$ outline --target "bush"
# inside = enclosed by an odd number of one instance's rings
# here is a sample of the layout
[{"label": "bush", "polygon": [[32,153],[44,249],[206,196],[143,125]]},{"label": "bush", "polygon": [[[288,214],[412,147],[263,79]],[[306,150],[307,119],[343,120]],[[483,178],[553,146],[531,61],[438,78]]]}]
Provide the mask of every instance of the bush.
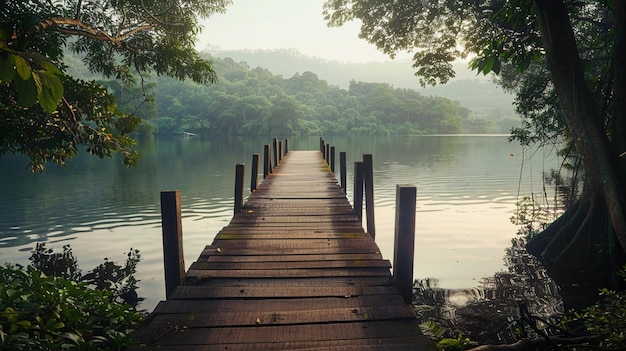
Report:
[{"label": "bush", "polygon": [[133,342],[126,336],[142,319],[142,315],[129,305],[118,304],[111,301],[111,292],[88,288],[87,283],[72,281],[58,277],[50,277],[31,266],[25,267],[4,266],[0,271],[0,350],[51,350],[62,349],[93,350],[121,350]]},{"label": "bush", "polygon": [[[626,293],[611,290],[604,288],[600,290],[600,301],[593,305],[586,308],[580,312],[573,311],[568,318],[564,319],[563,324],[565,328],[572,326],[582,325],[587,333],[598,337],[598,347],[604,349],[617,349],[622,350],[626,349]],[[626,265],[618,274],[626,280]]]},{"label": "bush", "polygon": [[27,267],[6,265],[0,268],[0,350],[122,350],[135,342],[128,335],[143,319],[143,315],[137,311],[134,305],[122,303],[124,292],[134,291],[136,282],[132,275],[139,260],[138,251],[130,251],[124,268],[108,260],[83,276],[69,247],[65,246],[62,253],[55,253],[42,244],[38,244],[31,258],[33,264]]}]

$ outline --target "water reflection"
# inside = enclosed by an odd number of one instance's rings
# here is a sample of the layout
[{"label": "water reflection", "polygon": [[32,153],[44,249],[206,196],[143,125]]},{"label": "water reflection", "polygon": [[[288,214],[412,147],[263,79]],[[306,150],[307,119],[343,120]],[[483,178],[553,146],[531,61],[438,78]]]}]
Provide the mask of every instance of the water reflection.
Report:
[{"label": "water reflection", "polygon": [[[443,289],[437,286],[437,279],[428,279],[416,280],[414,288],[414,305],[417,313],[422,322],[429,320],[436,321],[448,330],[446,337],[456,338],[460,333],[481,344],[493,344],[512,343],[520,339],[519,331],[520,327],[521,309],[551,322],[563,315],[563,302],[559,294],[559,288],[539,262],[524,249],[524,240],[517,238],[512,240],[511,247],[506,249],[505,260],[506,270],[482,279],[479,287],[471,289]],[[551,327],[543,325],[546,331]]]}]

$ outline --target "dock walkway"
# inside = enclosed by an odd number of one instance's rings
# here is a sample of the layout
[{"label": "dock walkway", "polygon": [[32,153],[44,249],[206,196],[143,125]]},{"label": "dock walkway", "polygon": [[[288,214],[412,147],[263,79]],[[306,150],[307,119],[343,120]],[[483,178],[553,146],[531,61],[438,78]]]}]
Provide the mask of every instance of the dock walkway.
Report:
[{"label": "dock walkway", "polygon": [[291,151],[251,195],[240,213],[235,215],[229,225],[219,232],[211,245],[207,246],[187,271],[185,284],[176,288],[165,301],[160,302],[145,325],[135,336],[142,341],[134,350],[316,350],[432,350],[435,346],[421,334],[411,305],[406,305],[393,284],[389,261],[382,258],[378,247],[362,227],[344,193],[318,151]]}]

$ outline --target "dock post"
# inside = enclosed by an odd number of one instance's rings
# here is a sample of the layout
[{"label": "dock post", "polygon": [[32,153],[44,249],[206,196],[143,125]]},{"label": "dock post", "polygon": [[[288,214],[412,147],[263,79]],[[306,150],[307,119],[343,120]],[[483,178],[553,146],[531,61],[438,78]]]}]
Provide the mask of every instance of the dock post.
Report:
[{"label": "dock post", "polygon": [[336,150],[335,146],[331,146],[330,149],[330,164],[331,172],[334,173],[335,173],[335,150]]},{"label": "dock post", "polygon": [[344,193],[347,193],[347,176],[346,172],[347,168],[346,159],[346,152],[341,151],[343,152],[340,152],[340,183]]},{"label": "dock post", "polygon": [[354,181],[353,202],[354,210],[355,214],[359,220],[362,220],[363,199],[364,177],[364,162],[354,162]]},{"label": "dock post", "polygon": [[178,190],[174,191],[161,191],[161,198],[162,233],[166,297],[168,299],[173,290],[178,286],[183,284],[185,277],[185,268],[183,251],[182,236],[181,203],[181,192]]},{"label": "dock post", "polygon": [[395,231],[393,267],[394,282],[401,296],[406,304],[411,304],[413,299],[412,288],[413,284],[415,228],[416,204],[416,188],[413,184],[396,185],[396,198]]},{"label": "dock post", "polygon": [[365,201],[366,212],[367,232],[371,235],[372,239],[375,239],[375,227],[374,204],[374,195],[373,172],[373,161],[372,154],[363,154],[364,170]]},{"label": "dock post", "polygon": [[272,160],[271,144],[267,144],[268,150],[268,160],[269,174],[271,174],[273,173],[273,169]]},{"label": "dock post", "polygon": [[252,157],[251,181],[250,191],[253,192],[255,191],[258,185],[258,175],[259,161],[260,155],[258,154],[253,154]]},{"label": "dock post", "polygon": [[280,140],[278,142],[278,162],[279,164],[282,160],[283,156],[283,142],[284,141]]},{"label": "dock post", "polygon": [[288,143],[288,139],[285,139],[284,142],[284,151],[285,155],[287,155],[289,151]]},{"label": "dock post", "polygon": [[322,137],[320,137],[320,141],[319,141],[320,143],[319,148],[320,146],[320,151],[325,159],[325,145],[324,141]]},{"label": "dock post", "polygon": [[264,179],[268,177],[268,176],[271,172],[270,150],[270,145],[266,144],[265,146],[264,144],[264,150],[263,171],[263,175]]},{"label": "dock post", "polygon": [[278,154],[278,142],[276,138],[274,138],[273,141],[273,161],[274,161],[273,165],[274,167],[278,166],[279,161]]},{"label": "dock post", "polygon": [[235,180],[234,203],[234,213],[235,215],[242,212],[243,202],[244,177],[245,168],[245,164],[236,164]]},{"label": "dock post", "polygon": [[330,165],[330,144],[325,144],[325,159],[327,163],[327,165]]}]

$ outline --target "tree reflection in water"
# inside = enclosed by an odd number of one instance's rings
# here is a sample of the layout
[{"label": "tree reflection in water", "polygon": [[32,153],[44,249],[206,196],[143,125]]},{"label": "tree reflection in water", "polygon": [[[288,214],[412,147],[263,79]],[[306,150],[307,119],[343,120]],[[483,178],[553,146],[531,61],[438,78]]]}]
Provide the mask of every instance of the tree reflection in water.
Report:
[{"label": "tree reflection in water", "polygon": [[[438,281],[434,279],[416,280],[414,284],[414,308],[421,322],[432,321],[440,324],[444,331],[443,337],[457,338],[461,334],[481,344],[495,344],[510,343],[520,339],[522,331],[529,337],[535,337],[534,332],[521,326],[521,310],[527,309],[530,315],[539,317],[549,322],[553,322],[563,315],[563,303],[557,286],[540,263],[524,249],[525,240],[518,238],[513,238],[511,247],[506,249],[504,261],[508,271],[498,272],[481,280],[481,286],[473,289],[443,289],[438,287]],[[538,321],[538,326],[549,334],[553,332],[547,324]]]}]

